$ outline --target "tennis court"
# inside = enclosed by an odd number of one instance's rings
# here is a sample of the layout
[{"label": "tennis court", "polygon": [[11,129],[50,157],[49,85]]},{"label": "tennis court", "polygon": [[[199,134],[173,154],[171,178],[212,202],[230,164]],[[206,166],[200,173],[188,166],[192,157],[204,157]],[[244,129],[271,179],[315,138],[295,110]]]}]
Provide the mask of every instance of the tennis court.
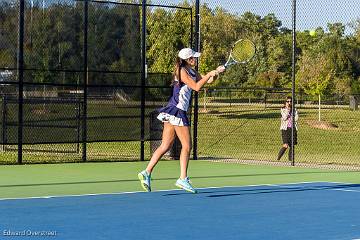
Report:
[{"label": "tennis court", "polygon": [[[287,1],[141,0],[56,0],[7,0],[0,3],[0,239],[122,240],[145,239],[168,240],[177,239],[213,239],[360,240],[360,161],[360,56],[360,6],[355,0],[305,1]],[[180,145],[177,140],[151,174],[151,193],[143,192],[137,174],[144,169],[167,134],[157,116],[168,103],[170,96],[187,99],[181,108],[190,120],[191,147],[183,145],[182,155],[192,158],[187,174],[198,193],[193,194],[174,188],[179,175],[179,161],[168,160],[180,158]],[[202,77],[195,73],[188,74],[196,84],[181,77],[182,68],[199,70]],[[298,120],[299,134],[292,131],[283,138],[283,130],[296,128]],[[180,91],[181,82],[191,87]],[[217,71],[222,65],[230,67],[225,71]],[[191,55],[178,54],[186,48]],[[288,110],[285,123],[282,109]],[[182,156],[182,179],[185,167]]]},{"label": "tennis court", "polygon": [[318,169],[247,165],[224,163],[214,163],[207,161],[193,161],[191,170],[192,181],[199,190],[199,194],[191,194],[181,190],[174,190],[174,182],[177,177],[178,161],[165,161],[160,163],[158,171],[154,173],[153,187],[155,192],[149,193],[142,192],[135,174],[145,163],[103,163],[11,166],[7,166],[0,171],[2,176],[0,209],[1,239],[53,238],[58,239],[137,239],[141,238],[152,239],[321,239],[360,239],[360,207],[358,203],[360,199],[359,172],[346,172]]}]

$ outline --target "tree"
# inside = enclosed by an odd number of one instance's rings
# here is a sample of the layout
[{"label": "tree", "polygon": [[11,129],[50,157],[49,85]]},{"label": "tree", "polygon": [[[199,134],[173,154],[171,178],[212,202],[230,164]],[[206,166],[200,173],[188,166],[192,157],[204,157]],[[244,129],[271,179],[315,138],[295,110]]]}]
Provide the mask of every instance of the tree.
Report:
[{"label": "tree", "polygon": [[17,60],[16,62],[17,56],[16,58],[17,52],[17,39],[18,11],[17,7],[14,3],[7,1],[1,1],[0,4],[0,68],[16,68]]},{"label": "tree", "polygon": [[321,96],[325,94],[328,89],[329,84],[334,75],[332,70],[328,59],[322,55],[318,55],[314,56],[309,53],[310,52],[305,52],[303,56],[300,59],[298,64],[300,69],[298,70],[296,80],[300,88],[304,90],[304,92],[310,95],[318,95],[318,121],[321,121]]},{"label": "tree", "polygon": [[190,11],[182,9],[170,10],[162,8],[157,8],[154,10],[148,12],[147,33],[147,57],[149,68],[149,72],[170,73],[173,71],[174,62],[174,58],[179,50],[184,47],[191,47],[191,24]]},{"label": "tree", "polygon": [[200,67],[200,72],[204,73],[212,70],[219,65],[225,62],[232,44],[240,37],[237,30],[238,26],[238,20],[236,16],[219,7],[212,11],[206,4],[201,7],[201,49],[202,55],[200,59],[201,62]]},{"label": "tree", "polygon": [[268,71],[263,72],[268,74],[270,79],[270,83],[265,84],[269,87],[282,87],[287,86],[291,83],[292,69],[291,64],[292,66],[292,38],[291,34],[280,34],[272,38],[268,42],[268,49],[267,47],[268,55]]},{"label": "tree", "polygon": [[267,71],[269,72],[265,72],[261,73],[257,76],[256,83],[257,86],[269,88],[277,88],[281,87],[281,80],[283,79],[284,75],[283,73],[275,71]]}]

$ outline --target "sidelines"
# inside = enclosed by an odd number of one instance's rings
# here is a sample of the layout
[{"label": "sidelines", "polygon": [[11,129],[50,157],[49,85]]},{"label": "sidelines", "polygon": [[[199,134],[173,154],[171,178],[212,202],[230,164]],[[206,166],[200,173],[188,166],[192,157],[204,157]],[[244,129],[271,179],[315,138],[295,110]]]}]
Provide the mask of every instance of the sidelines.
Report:
[{"label": "sidelines", "polygon": [[[21,200],[42,199],[62,198],[79,197],[97,196],[110,195],[120,195],[131,194],[142,193],[146,193],[148,192],[140,191],[133,191],[131,192],[107,193],[85,194],[72,195],[50,196],[41,196],[35,197],[13,198],[0,198],[0,201],[17,200]],[[280,187],[288,185],[305,184],[316,184],[320,183],[341,184],[353,184],[355,183],[335,182],[318,182],[314,181],[316,182],[295,182],[291,183],[275,184],[264,184],[250,185],[232,186],[210,187],[201,188],[197,188],[195,189],[202,190],[211,189],[232,188],[243,188],[250,187],[271,186],[276,186],[282,188]],[[169,189],[167,190],[157,190],[152,192],[160,192],[181,191],[185,191],[181,189]],[[335,189],[326,189],[329,190],[343,191],[356,192],[360,192],[360,191],[355,190]]]}]

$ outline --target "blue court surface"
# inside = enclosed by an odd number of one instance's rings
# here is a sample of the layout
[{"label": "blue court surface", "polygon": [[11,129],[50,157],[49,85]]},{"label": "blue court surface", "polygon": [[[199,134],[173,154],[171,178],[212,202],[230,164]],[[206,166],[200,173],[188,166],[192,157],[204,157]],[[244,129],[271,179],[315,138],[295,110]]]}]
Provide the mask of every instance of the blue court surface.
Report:
[{"label": "blue court surface", "polygon": [[73,240],[90,239],[104,239],[108,240],[117,239],[154,239],[158,240],[183,239],[288,239],[327,239],[344,239],[349,240],[360,239],[360,184],[316,182],[278,185],[267,185],[213,188],[200,189],[198,194],[193,194],[178,190],[160,191],[149,193],[142,192],[94,195],[53,197],[21,199],[1,199],[0,204],[0,239],[69,239]]}]

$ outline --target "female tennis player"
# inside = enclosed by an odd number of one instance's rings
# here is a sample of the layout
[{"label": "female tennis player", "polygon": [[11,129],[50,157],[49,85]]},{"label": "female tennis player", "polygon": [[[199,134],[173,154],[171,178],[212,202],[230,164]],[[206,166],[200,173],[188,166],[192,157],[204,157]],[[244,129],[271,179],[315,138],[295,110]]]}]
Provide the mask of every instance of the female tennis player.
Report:
[{"label": "female tennis player", "polygon": [[290,148],[288,154],[288,160],[291,161],[293,160],[292,152],[291,148],[292,144],[292,137],[291,139],[293,122],[295,119],[294,126],[295,126],[294,133],[294,145],[298,144],[297,143],[297,133],[298,127],[297,128],[298,114],[296,107],[295,109],[295,116],[293,119],[292,112],[292,97],[288,96],[290,97],[287,97],[284,105],[281,109],[281,123],[280,127],[282,138],[283,145],[278,154],[278,156],[277,160],[280,160],[283,155],[288,148]]},{"label": "female tennis player", "polygon": [[190,122],[187,116],[187,111],[189,107],[191,98],[192,90],[199,91],[206,82],[209,82],[219,74],[225,70],[224,66],[220,66],[215,70],[211,71],[203,76],[194,70],[197,63],[197,59],[201,54],[189,48],[185,48],[179,51],[175,66],[173,77],[173,94],[166,107],[159,109],[159,114],[157,118],[164,123],[164,126],[162,136],[162,142],[158,149],[154,153],[149,162],[145,170],[139,173],[138,177],[144,190],[150,192],[151,190],[151,174],[154,168],[160,159],[168,150],[172,145],[176,133],[181,143],[182,147],[180,155],[180,176],[175,185],[180,188],[193,193],[196,193],[187,175],[188,164],[191,147]]}]

